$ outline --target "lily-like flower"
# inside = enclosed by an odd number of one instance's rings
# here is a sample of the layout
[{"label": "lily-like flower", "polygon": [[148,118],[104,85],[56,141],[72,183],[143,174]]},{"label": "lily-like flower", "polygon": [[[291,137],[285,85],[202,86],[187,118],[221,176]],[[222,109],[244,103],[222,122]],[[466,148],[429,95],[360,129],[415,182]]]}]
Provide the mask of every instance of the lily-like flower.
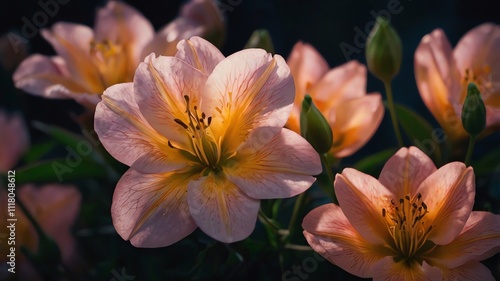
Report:
[{"label": "lily-like flower", "polygon": [[308,189],[322,169],[319,156],[306,140],[290,130],[283,128],[291,109],[294,97],[293,79],[283,58],[278,55],[272,56],[261,49],[246,49],[225,58],[216,47],[199,36],[178,43],[178,51],[175,57],[149,56],[138,67],[133,82],[116,85],[107,89],[96,109],[95,128],[103,145],[116,159],[131,167],[119,181],[114,193],[111,213],[114,226],[121,237],[139,247],[162,247],[176,242],[188,235],[198,227],[210,236],[222,242],[234,242],[248,237],[255,227],[260,199],[292,197]]},{"label": "lily-like flower", "polygon": [[107,87],[118,83],[131,82],[138,64],[148,55],[152,52],[164,55],[175,55],[175,47],[180,40],[188,38],[194,35],[215,37],[224,30],[218,9],[212,0],[193,0],[183,7],[180,16],[155,35],[153,27],[149,21],[135,9],[121,2],[111,1],[103,8],[98,11],[94,30],[84,25],[63,22],[57,23],[50,30],[42,29],[41,34],[53,47],[58,55],[53,57],[35,54],[27,58],[14,73],[13,78],[16,86],[30,93],[48,98],[71,98],[90,108],[94,108],[100,100],[100,96]]},{"label": "lily-like flower", "polygon": [[457,142],[468,137],[461,123],[462,108],[467,92],[468,83],[472,82],[477,85],[481,93],[486,109],[487,117],[485,130],[500,129],[500,124],[500,71],[499,56],[497,51],[500,47],[500,26],[487,23],[474,28],[464,35],[453,50],[443,30],[437,29],[423,37],[415,53],[415,77],[420,94],[425,104],[453,142]]},{"label": "lily-like flower", "polygon": [[304,235],[311,247],[334,264],[357,276],[377,280],[494,280],[491,273],[480,261],[492,256],[500,251],[500,215],[479,211],[472,211],[475,194],[474,170],[459,162],[454,162],[437,169],[429,158],[416,147],[401,148],[385,165],[378,180],[356,170],[348,168],[336,176],[334,187],[340,205],[330,204],[321,206],[313,210],[303,220]]},{"label": "lily-like flower", "polygon": [[20,116],[16,114],[9,117],[4,111],[0,111],[0,133],[2,136],[0,139],[0,172],[4,173],[8,170],[14,167],[28,147],[29,145],[29,137],[25,127],[24,122]]},{"label": "lily-like flower", "polygon": [[298,42],[293,48],[287,62],[294,78],[296,94],[293,108],[286,126],[296,132],[300,132],[300,114],[302,101],[306,93],[312,97],[314,103],[328,121],[333,133],[333,144],[330,152],[336,157],[340,158],[350,156],[366,144],[376,131],[382,119],[384,112],[381,95],[377,93],[366,95],[366,67],[355,60],[330,70],[326,60],[311,45]]},{"label": "lily-like flower", "polygon": [[[60,250],[63,264],[74,270],[80,266],[80,261],[76,241],[71,232],[71,228],[79,213],[81,201],[81,195],[75,186],[53,184],[55,185],[46,185],[39,187],[30,184],[20,186],[16,188],[16,195],[18,199],[23,201],[28,210],[37,221],[44,232],[56,242]],[[37,233],[24,213],[19,209],[15,213],[17,220],[15,225],[16,239],[16,261],[17,267],[16,272],[19,276],[20,280],[41,280],[37,271],[20,250],[23,246],[33,253],[37,253],[39,244]],[[8,261],[8,257],[10,246],[6,245],[4,239],[0,248],[0,260],[3,266]],[[7,205],[1,205],[6,207],[0,210],[0,219],[6,223],[9,217],[7,213]],[[0,198],[1,202],[7,202],[8,196],[5,188],[0,187]],[[6,268],[2,268],[2,272],[6,272]]]}]

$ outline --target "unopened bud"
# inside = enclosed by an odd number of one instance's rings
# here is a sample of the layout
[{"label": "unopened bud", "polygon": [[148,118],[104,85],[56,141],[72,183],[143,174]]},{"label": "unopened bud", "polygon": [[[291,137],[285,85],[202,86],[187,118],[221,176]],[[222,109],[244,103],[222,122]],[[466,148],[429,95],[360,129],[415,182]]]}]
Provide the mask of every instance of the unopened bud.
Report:
[{"label": "unopened bud", "polygon": [[397,33],[391,25],[383,17],[378,17],[375,26],[371,31],[367,40],[366,49],[366,56],[368,68],[372,74],[384,82],[390,82],[395,75],[399,72],[402,58],[402,46],[401,41]]},{"label": "unopened bud", "polygon": [[245,46],[245,49],[252,48],[260,48],[265,50],[269,53],[274,54],[275,50],[273,44],[272,39],[267,29],[259,29],[254,31]]},{"label": "unopened bud", "polygon": [[464,102],[462,110],[462,123],[465,130],[473,137],[475,137],[481,133],[485,129],[486,123],[486,111],[484,103],[481,97],[480,91],[474,83],[468,83],[467,95]]},{"label": "unopened bud", "polygon": [[320,155],[329,151],[333,143],[333,135],[332,130],[328,122],[318,109],[314,104],[311,97],[306,94],[302,103],[302,110],[300,116],[300,126],[301,134],[312,146]]}]

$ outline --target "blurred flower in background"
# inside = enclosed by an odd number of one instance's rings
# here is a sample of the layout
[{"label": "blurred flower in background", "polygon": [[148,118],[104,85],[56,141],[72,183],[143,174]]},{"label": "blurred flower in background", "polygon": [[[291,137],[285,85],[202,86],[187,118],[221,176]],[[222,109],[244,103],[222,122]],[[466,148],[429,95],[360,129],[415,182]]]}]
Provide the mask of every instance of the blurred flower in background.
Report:
[{"label": "blurred flower in background", "polygon": [[464,35],[453,50],[442,29],[437,29],[423,37],[415,53],[415,76],[420,94],[424,102],[451,140],[455,142],[468,138],[468,136],[461,124],[462,107],[467,93],[468,84],[472,82],[477,85],[485,105],[487,114],[486,129],[490,131],[500,129],[500,74],[500,33],[500,26],[489,23],[485,23],[471,30]]},{"label": "blurred flower in background", "polygon": [[286,126],[296,132],[300,132],[299,120],[302,101],[306,93],[310,95],[314,103],[330,124],[333,134],[333,144],[331,151],[335,157],[340,158],[350,156],[368,142],[380,125],[384,112],[381,95],[377,93],[366,95],[366,67],[355,61],[349,62],[330,70],[326,60],[310,45],[298,41],[293,48],[287,61],[294,79],[296,91],[294,106]]},{"label": "blurred flower in background", "polygon": [[[76,187],[69,185],[48,184],[39,187],[30,184],[15,187],[16,200],[21,200],[31,214],[37,221],[44,232],[56,242],[61,252],[62,262],[69,268],[73,270],[80,266],[80,258],[78,257],[76,241],[70,230],[78,215],[80,208],[81,196]],[[9,117],[4,113],[0,111],[0,156],[0,171],[5,173],[15,165],[28,147],[28,135],[20,116],[16,115]],[[17,208],[15,215],[16,220],[15,229],[15,246],[18,251],[16,261],[19,280],[41,280],[35,268],[20,250],[22,246],[33,253],[38,253],[39,246],[38,235],[35,229],[21,209]],[[4,202],[0,211],[0,218],[3,222],[7,222],[8,214],[7,204],[8,200],[7,189],[0,185],[0,202]],[[3,240],[0,249],[0,261],[6,265],[9,247]],[[4,269],[2,266],[2,275]]]},{"label": "blurred flower in background", "polygon": [[360,277],[380,280],[494,280],[489,269],[478,262],[492,256],[500,251],[500,215],[479,211],[472,211],[475,199],[475,177],[472,167],[467,167],[461,162],[452,162],[437,170],[430,158],[416,147],[401,149],[387,161],[378,179],[348,167],[336,176],[334,187],[340,205],[331,204],[323,205],[313,210],[304,218],[303,225],[305,237],[312,248],[333,263],[351,273]]},{"label": "blurred flower in background", "polygon": [[158,55],[174,55],[176,44],[182,39],[188,38],[194,35],[208,36],[221,43],[224,32],[222,19],[214,2],[210,0],[193,0],[184,6],[179,17],[162,29],[155,35],[153,27],[149,21],[135,9],[121,2],[111,1],[103,8],[98,11],[94,29],[78,24],[62,22],[56,23],[51,30],[42,29],[41,34],[55,49],[57,56],[50,57],[39,54],[35,54],[27,58],[19,67],[14,74],[13,78],[16,86],[30,93],[49,98],[71,98],[92,109],[100,100],[100,96],[105,89],[114,84],[132,81],[135,70],[144,57],[154,51]]},{"label": "blurred flower in background", "polygon": [[216,47],[200,37],[194,37],[179,43],[176,57],[149,56],[140,64],[132,83],[116,85],[107,89],[96,109],[95,128],[104,147],[118,160],[131,167],[118,183],[113,196],[112,213],[114,227],[121,237],[138,247],[161,247],[173,244],[191,233],[198,227],[214,239],[227,243],[239,241],[248,237],[255,227],[261,199],[292,197],[308,189],[315,180],[313,176],[322,172],[319,156],[306,140],[290,130],[282,128],[286,121],[293,102],[294,88],[289,69],[282,57],[278,55],[273,56],[261,49],[243,50],[225,58]]}]

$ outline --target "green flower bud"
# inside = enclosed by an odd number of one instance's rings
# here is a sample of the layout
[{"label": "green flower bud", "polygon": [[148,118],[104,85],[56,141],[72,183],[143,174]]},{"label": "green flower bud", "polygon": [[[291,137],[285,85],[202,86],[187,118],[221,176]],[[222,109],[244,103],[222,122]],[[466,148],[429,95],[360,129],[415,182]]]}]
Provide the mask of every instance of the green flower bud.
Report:
[{"label": "green flower bud", "polygon": [[378,17],[375,26],[371,31],[367,40],[366,47],[366,56],[368,68],[372,74],[384,82],[390,82],[395,75],[399,72],[402,58],[402,46],[401,41],[397,33],[389,23],[383,17]]},{"label": "green flower bud", "polygon": [[302,103],[302,110],[300,116],[300,126],[301,134],[312,146],[320,155],[329,151],[333,143],[333,134],[328,122],[318,109],[314,104],[311,97],[306,94]]},{"label": "green flower bud", "polygon": [[485,129],[486,123],[486,111],[485,106],[481,97],[480,91],[474,83],[468,83],[467,95],[464,102],[462,110],[462,123],[465,130],[473,137],[475,137],[481,133]]},{"label": "green flower bud", "polygon": [[269,33],[266,29],[259,29],[254,31],[244,47],[245,49],[252,48],[261,48],[265,50],[269,53],[274,54],[275,52],[273,44],[272,39]]}]

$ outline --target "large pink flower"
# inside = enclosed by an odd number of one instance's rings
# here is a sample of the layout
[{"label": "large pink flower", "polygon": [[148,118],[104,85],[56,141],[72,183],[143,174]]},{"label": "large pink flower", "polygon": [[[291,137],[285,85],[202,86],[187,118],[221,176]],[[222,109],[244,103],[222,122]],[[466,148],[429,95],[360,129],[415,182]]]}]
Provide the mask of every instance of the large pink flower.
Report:
[{"label": "large pink flower", "polygon": [[471,81],[477,84],[486,107],[487,117],[486,123],[487,129],[500,129],[500,74],[500,55],[498,51],[500,47],[500,26],[487,23],[474,28],[464,35],[453,51],[442,29],[437,29],[428,35],[424,36],[415,53],[415,76],[420,94],[425,104],[452,140],[457,141],[468,136],[461,123],[461,115],[468,85]]},{"label": "large pink flower", "polygon": [[305,94],[309,94],[317,107],[326,118],[333,132],[333,144],[331,151],[335,157],[346,157],[354,153],[367,143],[376,131],[382,119],[384,112],[381,95],[377,93],[366,95],[366,67],[354,60],[330,70],[326,61],[311,45],[298,42],[294,46],[287,62],[293,75],[296,89],[296,94],[293,108],[286,126],[296,132],[301,132],[299,123],[301,107]]},{"label": "large pink flower", "polygon": [[250,235],[256,222],[260,199],[290,197],[305,191],[315,181],[312,176],[321,172],[319,156],[305,140],[292,131],[282,128],[288,117],[294,98],[294,85],[289,69],[282,57],[278,55],[273,56],[260,49],[250,49],[238,52],[226,58],[209,42],[197,36],[178,43],[178,51],[175,57],[149,56],[138,67],[133,82],[113,86],[104,91],[103,100],[96,108],[95,128],[103,145],[118,160],[131,167],[120,180],[115,191],[112,206],[113,223],[118,233],[137,247],[160,247],[175,243],[199,227],[211,237],[224,242],[238,241]]},{"label": "large pink flower", "polygon": [[153,27],[149,21],[135,9],[121,2],[111,1],[103,8],[98,10],[94,30],[84,25],[61,22],[54,25],[51,30],[42,29],[41,34],[54,48],[58,56],[52,57],[36,54],[29,57],[21,64],[14,74],[13,78],[17,87],[30,93],[48,98],[71,98],[92,108],[100,101],[100,96],[107,87],[119,83],[132,81],[135,70],[144,57],[152,52],[165,55],[175,55],[175,46],[180,40],[188,38],[194,35],[205,35],[215,37],[215,34],[223,32],[223,26],[218,9],[212,0],[193,0],[184,6],[179,17],[161,30],[155,36]]},{"label": "large pink flower", "polygon": [[324,205],[313,210],[303,220],[304,234],[311,247],[330,261],[352,274],[376,280],[494,280],[489,270],[478,261],[485,259],[500,251],[500,216],[488,212],[472,211],[475,194],[474,174],[472,168],[458,162],[449,163],[438,170],[426,155],[415,147],[400,149],[385,165],[378,180],[361,172],[348,168],[336,176],[334,187],[340,205],[330,204]]}]

